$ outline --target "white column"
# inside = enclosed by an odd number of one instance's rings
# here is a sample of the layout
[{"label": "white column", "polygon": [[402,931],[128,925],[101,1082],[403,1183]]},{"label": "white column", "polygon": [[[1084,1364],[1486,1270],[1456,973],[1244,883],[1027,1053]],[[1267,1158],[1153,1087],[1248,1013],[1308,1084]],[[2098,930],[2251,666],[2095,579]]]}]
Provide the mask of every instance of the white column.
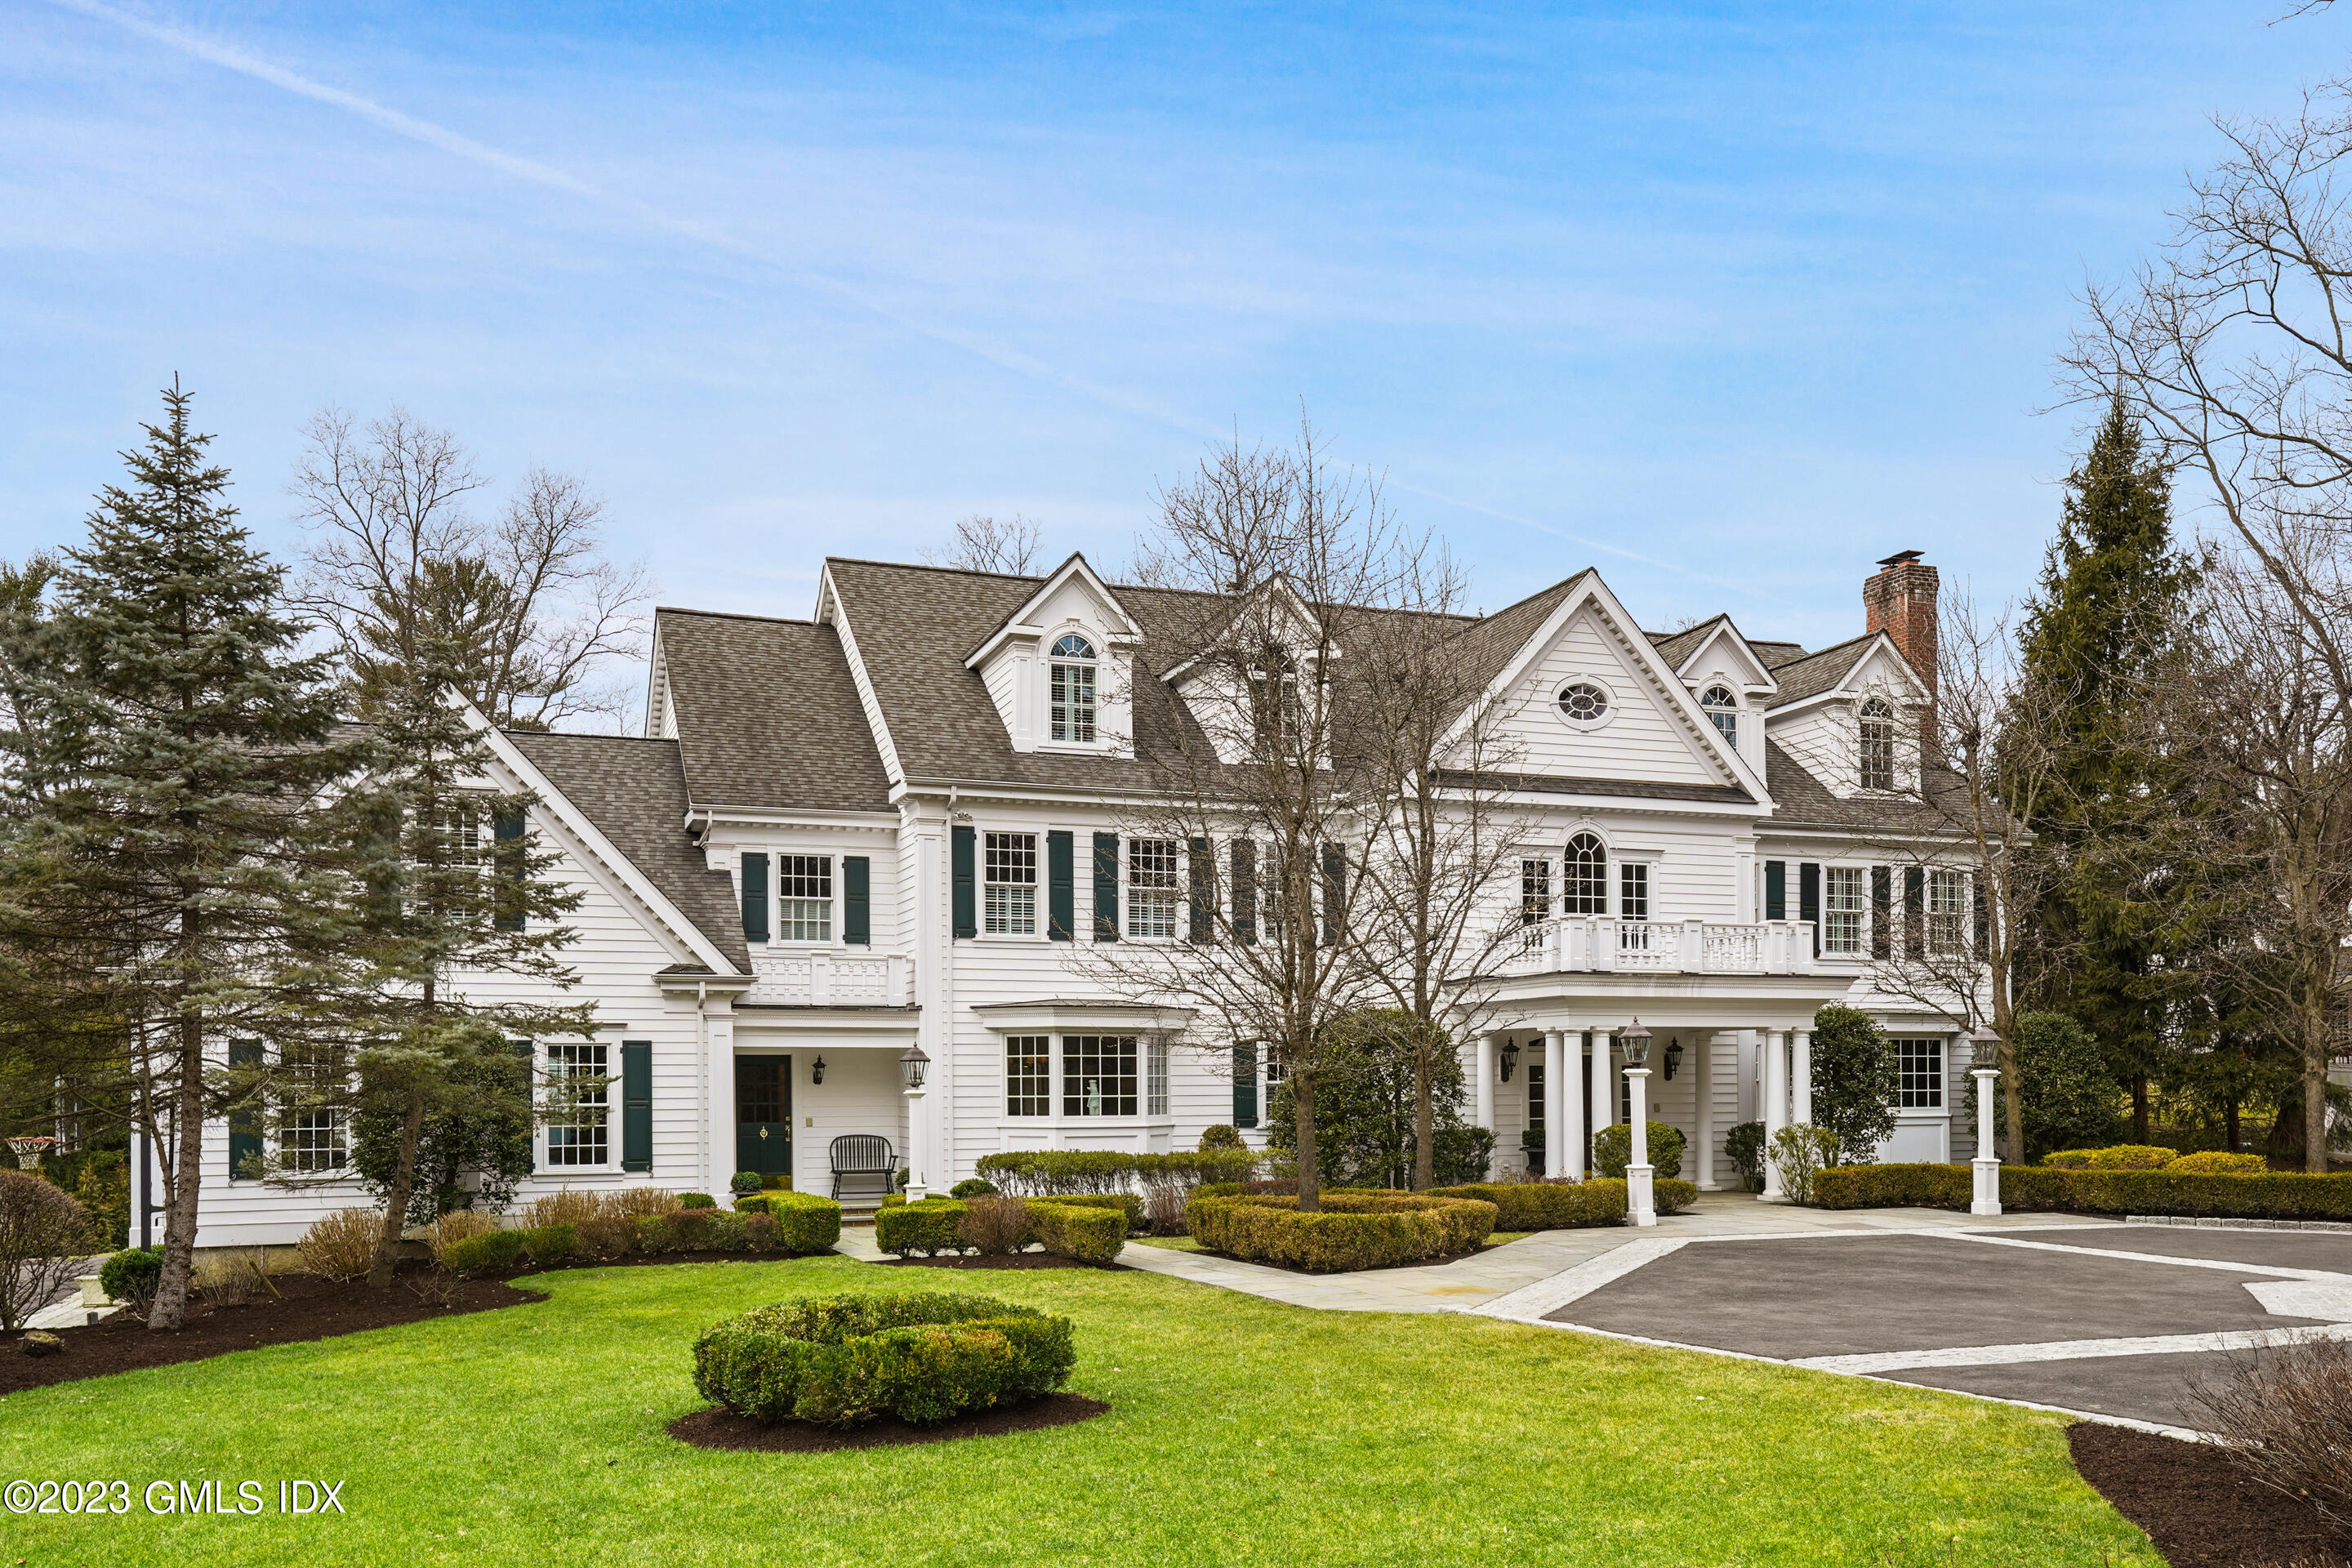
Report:
[{"label": "white column", "polygon": [[1590,1129],[1594,1133],[1616,1122],[1617,1101],[1612,1068],[1614,1037],[1606,1031],[1596,1031],[1591,1070]]},{"label": "white column", "polygon": [[[733,1077],[732,1017],[725,1012],[698,1008],[698,1022],[706,1041],[704,1073],[707,1080],[709,1122],[705,1154],[705,1191],[716,1195],[726,1193],[735,1169],[737,1127]],[[793,1179],[796,1190],[801,1189],[797,1140]]]},{"label": "white column", "polygon": [[[1477,1038],[1475,1061],[1475,1090],[1474,1099],[1475,1124],[1491,1131],[1495,1128],[1496,1050],[1494,1035],[1483,1032]],[[1490,1154],[1486,1174],[1490,1179],[1494,1174],[1494,1157]]]},{"label": "white column", "polygon": [[1650,1163],[1646,1138],[1646,1081],[1650,1071],[1645,1068],[1628,1068],[1625,1071],[1631,1092],[1630,1119],[1630,1158],[1627,1169],[1628,1223],[1637,1227],[1651,1227],[1657,1224],[1654,1194],[1654,1171]]},{"label": "white column", "polygon": [[1564,1163],[1560,1174],[1580,1182],[1586,1174],[1586,1142],[1581,1037],[1580,1030],[1563,1033],[1563,1058],[1560,1127]]},{"label": "white column", "polygon": [[1811,1121],[1811,1085],[1810,1058],[1810,1030],[1800,1030],[1792,1032],[1790,1110],[1793,1122],[1810,1124]]},{"label": "white column", "polygon": [[1972,1161],[1972,1215],[1997,1215],[2002,1213],[2000,1180],[2000,1161],[1993,1150],[1993,1098],[1997,1069],[1978,1067],[1970,1072],[1978,1086],[1979,1123],[1977,1157]]},{"label": "white column", "polygon": [[1567,1068],[1559,1032],[1545,1031],[1541,1037],[1545,1078],[1544,1096],[1546,1132],[1544,1163],[1544,1174],[1549,1177],[1559,1176],[1563,1169],[1563,1145],[1565,1131],[1561,1119],[1562,1082]]},{"label": "white column", "polygon": [[1703,1191],[1714,1188],[1714,1118],[1711,1100],[1714,1081],[1713,1062],[1719,1037],[1712,1032],[1701,1035],[1697,1040],[1694,1073],[1696,1105],[1694,1129],[1696,1162],[1693,1176],[1696,1185]]},{"label": "white column", "polygon": [[1774,1135],[1788,1124],[1788,1089],[1787,1034],[1779,1030],[1767,1030],[1761,1034],[1761,1045],[1764,1052],[1763,1104],[1764,1142],[1764,1202],[1788,1202],[1781,1188],[1777,1170],[1771,1157]]}]

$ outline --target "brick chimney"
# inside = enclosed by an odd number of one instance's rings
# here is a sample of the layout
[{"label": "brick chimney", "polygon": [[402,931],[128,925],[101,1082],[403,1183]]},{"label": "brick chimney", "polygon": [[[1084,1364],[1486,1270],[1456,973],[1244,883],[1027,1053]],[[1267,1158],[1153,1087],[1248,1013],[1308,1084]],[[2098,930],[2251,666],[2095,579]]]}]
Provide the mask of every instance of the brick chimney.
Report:
[{"label": "brick chimney", "polygon": [[1921,551],[1908,549],[1880,561],[1880,571],[1864,581],[1864,595],[1869,632],[1885,631],[1925,684],[1932,702],[1937,687],[1939,575],[1937,568],[1920,562]]}]

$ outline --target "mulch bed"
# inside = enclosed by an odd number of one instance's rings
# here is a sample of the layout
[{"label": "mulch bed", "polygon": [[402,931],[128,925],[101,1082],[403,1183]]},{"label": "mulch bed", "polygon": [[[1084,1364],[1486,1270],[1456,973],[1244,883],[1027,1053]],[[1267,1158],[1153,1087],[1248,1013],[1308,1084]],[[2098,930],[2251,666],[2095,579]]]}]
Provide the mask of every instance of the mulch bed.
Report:
[{"label": "mulch bed", "polygon": [[2087,1421],[2067,1429],[2074,1460],[2081,1475],[2130,1521],[2146,1531],[2166,1561],[2177,1568],[2342,1568],[2352,1563],[2352,1542],[2328,1527],[2311,1506],[2249,1479],[2216,1445],[2186,1441]]},{"label": "mulch bed", "polygon": [[120,1310],[94,1324],[53,1330],[67,1347],[59,1353],[37,1358],[22,1353],[15,1340],[0,1341],[0,1394],[143,1368],[180,1363],[264,1346],[310,1342],[368,1330],[504,1308],[547,1299],[500,1281],[449,1279],[446,1304],[429,1302],[406,1287],[414,1274],[406,1270],[387,1291],[370,1290],[364,1284],[340,1284],[308,1273],[270,1276],[282,1296],[261,1295],[245,1305],[215,1307],[193,1301],[180,1331],[151,1331],[142,1316]]},{"label": "mulch bed", "polygon": [[1128,1271],[1129,1266],[1118,1264],[1096,1265],[1042,1252],[1026,1252],[1003,1255],[955,1255],[923,1258],[903,1258],[884,1260],[885,1266],[971,1269],[1075,1269],[1091,1271]]},{"label": "mulch bed", "polygon": [[769,1425],[713,1406],[669,1423],[668,1433],[680,1441],[703,1448],[778,1453],[815,1453],[933,1443],[1050,1428],[1090,1419],[1108,1412],[1108,1404],[1070,1393],[1056,1393],[1034,1401],[938,1423],[919,1426],[889,1416],[845,1430],[795,1420]]}]

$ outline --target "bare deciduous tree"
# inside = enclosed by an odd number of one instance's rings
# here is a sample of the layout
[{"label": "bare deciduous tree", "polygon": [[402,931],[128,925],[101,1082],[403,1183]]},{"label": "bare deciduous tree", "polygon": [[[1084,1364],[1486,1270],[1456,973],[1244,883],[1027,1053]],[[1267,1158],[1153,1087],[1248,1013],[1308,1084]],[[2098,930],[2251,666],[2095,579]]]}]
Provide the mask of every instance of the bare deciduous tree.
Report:
[{"label": "bare deciduous tree", "polygon": [[1031,574],[1037,564],[1042,533],[1035,523],[1018,514],[1006,522],[989,515],[972,515],[958,521],[953,526],[953,540],[945,547],[926,547],[920,554],[928,564],[973,571],[1018,575]]},{"label": "bare deciduous tree", "polygon": [[463,648],[456,668],[466,696],[501,727],[545,729],[588,718],[620,724],[633,710],[621,686],[606,675],[613,666],[640,657],[651,586],[645,566],[615,564],[603,553],[603,504],[575,478],[534,467],[496,518],[485,521],[471,508],[488,484],[457,437],[396,409],[360,428],[341,411],[329,407],[312,418],[292,489],[309,531],[300,603],[338,641],[363,711],[373,711],[417,660],[428,637]]}]

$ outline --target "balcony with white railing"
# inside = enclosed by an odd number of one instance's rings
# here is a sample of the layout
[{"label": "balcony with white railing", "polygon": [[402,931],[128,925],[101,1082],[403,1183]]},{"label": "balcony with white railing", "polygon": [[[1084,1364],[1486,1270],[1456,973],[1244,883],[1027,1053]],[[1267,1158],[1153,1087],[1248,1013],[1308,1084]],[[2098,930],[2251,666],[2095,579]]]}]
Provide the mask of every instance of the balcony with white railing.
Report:
[{"label": "balcony with white railing", "polygon": [[1559,917],[1522,926],[1517,950],[1504,966],[1510,974],[1610,972],[1744,974],[1792,974],[1811,973],[1815,967],[1812,922],[1784,921],[1751,922],[1633,921],[1604,917]]},{"label": "balcony with white railing", "polygon": [[753,965],[760,980],[744,1000],[756,1005],[830,1007],[906,1006],[912,1003],[912,963],[908,955],[815,950],[756,953]]}]

